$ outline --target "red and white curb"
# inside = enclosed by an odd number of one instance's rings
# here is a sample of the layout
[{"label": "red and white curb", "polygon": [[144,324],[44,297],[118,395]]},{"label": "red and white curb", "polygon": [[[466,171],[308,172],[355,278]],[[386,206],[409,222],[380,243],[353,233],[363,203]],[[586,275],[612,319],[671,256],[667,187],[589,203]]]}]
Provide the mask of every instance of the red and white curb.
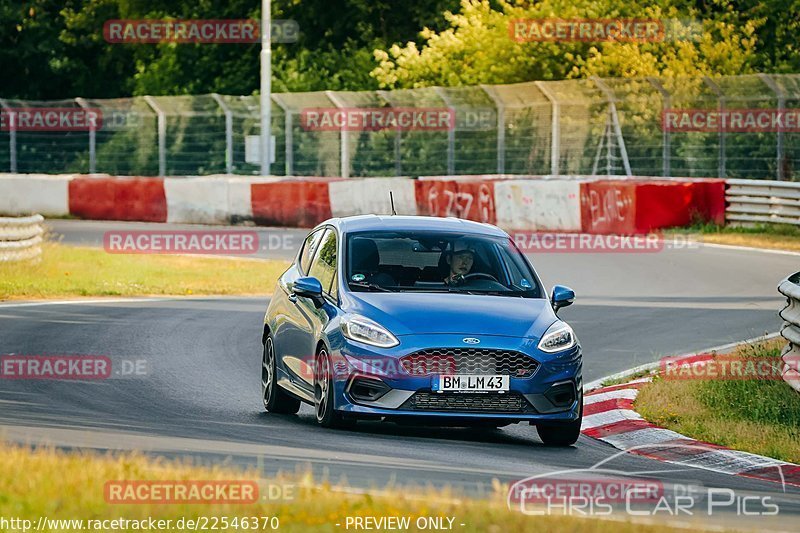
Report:
[{"label": "red and white curb", "polygon": [[641,387],[653,378],[648,377],[634,380],[624,384],[600,388],[587,393],[584,398],[584,417],[581,431],[585,435],[605,442],[623,451],[661,461],[718,472],[800,487],[800,465],[789,463],[696,440],[648,422],[634,410],[633,403]]}]

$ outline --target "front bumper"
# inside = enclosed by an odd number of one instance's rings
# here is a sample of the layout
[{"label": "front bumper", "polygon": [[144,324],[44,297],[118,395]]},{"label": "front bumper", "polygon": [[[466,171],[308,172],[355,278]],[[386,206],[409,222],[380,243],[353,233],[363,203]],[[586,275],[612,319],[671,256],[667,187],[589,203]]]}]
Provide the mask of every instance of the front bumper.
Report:
[{"label": "front bumper", "polygon": [[432,390],[433,375],[413,376],[406,372],[400,362],[400,358],[420,351],[446,347],[463,348],[463,335],[441,335],[402,336],[400,345],[390,349],[381,349],[344,339],[333,350],[337,367],[334,380],[336,409],[355,418],[417,418],[431,420],[462,419],[493,419],[507,421],[527,421],[533,423],[554,423],[575,421],[579,418],[582,399],[582,357],[580,345],[555,355],[538,351],[535,339],[498,336],[478,336],[482,348],[494,350],[508,350],[522,353],[540,363],[531,377],[509,377],[509,391],[503,393],[451,392],[436,392]]}]

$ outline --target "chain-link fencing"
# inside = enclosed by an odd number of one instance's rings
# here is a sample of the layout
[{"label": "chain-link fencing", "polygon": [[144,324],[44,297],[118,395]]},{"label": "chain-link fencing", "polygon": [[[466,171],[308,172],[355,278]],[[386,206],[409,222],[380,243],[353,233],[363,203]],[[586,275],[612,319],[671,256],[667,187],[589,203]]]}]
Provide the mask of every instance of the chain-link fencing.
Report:
[{"label": "chain-link fencing", "polygon": [[[711,78],[671,78],[590,79],[463,87],[410,89],[389,91],[282,93],[272,94],[271,171],[274,175],[317,176],[397,176],[485,174],[681,176],[798,180],[800,126],[793,121],[800,113],[800,75],[757,75]],[[203,95],[38,101],[0,100],[0,171],[27,173],[106,173],[116,175],[174,176],[220,174],[256,175],[260,172],[258,96]],[[102,117],[96,124],[82,128],[58,128],[35,120],[49,110],[92,110]],[[450,111],[447,127],[402,126],[395,115],[416,111]]]}]

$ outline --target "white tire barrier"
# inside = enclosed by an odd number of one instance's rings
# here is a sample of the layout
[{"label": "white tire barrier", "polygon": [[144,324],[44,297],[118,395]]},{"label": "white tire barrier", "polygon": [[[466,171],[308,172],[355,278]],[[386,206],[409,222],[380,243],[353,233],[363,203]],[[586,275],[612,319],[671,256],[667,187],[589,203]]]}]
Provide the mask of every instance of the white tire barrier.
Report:
[{"label": "white tire barrier", "polygon": [[41,247],[44,231],[43,224],[44,218],[39,215],[16,218],[4,217],[0,218],[0,262],[6,262],[28,260],[40,257],[42,252]]}]

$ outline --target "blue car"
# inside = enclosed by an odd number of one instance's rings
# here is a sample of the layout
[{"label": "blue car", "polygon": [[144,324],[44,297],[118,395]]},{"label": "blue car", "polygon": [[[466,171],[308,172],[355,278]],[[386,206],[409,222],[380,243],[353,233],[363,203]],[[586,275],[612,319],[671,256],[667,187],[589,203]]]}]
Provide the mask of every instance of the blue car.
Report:
[{"label": "blue car", "polygon": [[491,225],[450,218],[368,215],[331,219],[312,229],[295,260],[279,280],[264,318],[261,398],[269,413],[297,414],[302,401],[314,406],[317,422],[324,427],[347,427],[362,419],[379,419],[419,424],[497,427],[523,422],[535,425],[544,444],[564,446],[573,444],[579,437],[583,404],[581,347],[571,327],[556,316],[558,309],[574,302],[574,291],[557,285],[549,298],[539,277],[507,233]]}]

